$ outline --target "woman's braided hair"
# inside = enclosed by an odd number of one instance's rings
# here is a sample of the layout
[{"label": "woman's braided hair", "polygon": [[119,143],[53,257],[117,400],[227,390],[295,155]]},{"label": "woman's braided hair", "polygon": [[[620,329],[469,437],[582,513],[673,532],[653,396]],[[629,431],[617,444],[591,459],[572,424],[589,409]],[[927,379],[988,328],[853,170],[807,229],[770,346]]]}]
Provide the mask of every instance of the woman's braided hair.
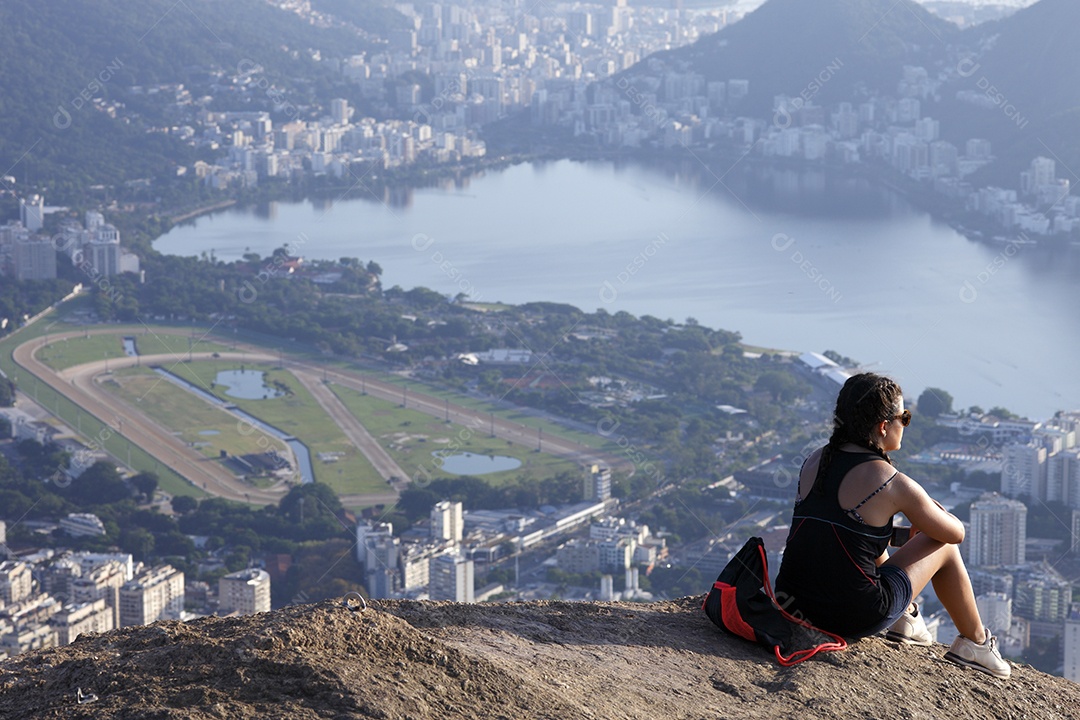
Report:
[{"label": "woman's braided hair", "polygon": [[902,392],[898,384],[889,378],[872,373],[863,373],[850,377],[839,392],[834,415],[834,427],[828,443],[823,449],[813,488],[813,492],[824,493],[824,476],[835,453],[842,445],[849,443],[866,446],[892,465],[891,458],[878,442],[873,429],[880,423],[892,419],[898,411]]}]

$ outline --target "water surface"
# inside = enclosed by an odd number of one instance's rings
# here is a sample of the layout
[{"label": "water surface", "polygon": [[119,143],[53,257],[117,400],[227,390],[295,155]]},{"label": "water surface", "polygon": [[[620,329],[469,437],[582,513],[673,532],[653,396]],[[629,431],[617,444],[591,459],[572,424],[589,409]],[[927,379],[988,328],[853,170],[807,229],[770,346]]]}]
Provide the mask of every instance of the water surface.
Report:
[{"label": "water surface", "polygon": [[659,168],[630,163],[556,161],[520,165],[430,187],[333,202],[276,203],[271,207],[229,210],[177,227],[155,242],[161,252],[188,255],[213,252],[221,260],[234,260],[250,249],[265,257],[282,244],[307,258],[375,260],[383,269],[383,287],[428,287],[452,297],[460,293],[482,301],[569,303],[588,311],[626,312],[682,321],[691,317],[706,325],[740,332],[747,343],[800,351],[834,350],[897,378],[912,397],[928,386],[945,388],[960,406],[1004,407],[1037,418],[1080,407],[1080,376],[1073,361],[1080,353],[1080,322],[1076,322],[1080,250],[973,242],[892,193],[863,181],[817,171],[724,170],[695,163]]}]

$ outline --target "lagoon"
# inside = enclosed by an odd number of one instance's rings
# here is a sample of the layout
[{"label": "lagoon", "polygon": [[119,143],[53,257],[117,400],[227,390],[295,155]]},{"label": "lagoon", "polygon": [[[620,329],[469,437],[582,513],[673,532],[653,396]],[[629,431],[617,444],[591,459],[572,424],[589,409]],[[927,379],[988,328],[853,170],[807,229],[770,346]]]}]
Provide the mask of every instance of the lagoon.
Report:
[{"label": "lagoon", "polygon": [[250,250],[266,256],[283,244],[304,257],[330,259],[346,256],[375,261],[383,268],[383,286],[428,287],[452,297],[461,293],[480,301],[569,303],[588,311],[627,312],[681,321],[691,317],[708,326],[739,331],[748,344],[800,351],[834,350],[897,378],[911,398],[930,385],[950,391],[959,406],[1004,407],[1040,420],[1059,410],[1080,408],[1080,377],[1073,360],[1080,355],[1080,324],[1074,316],[1080,292],[1080,249],[974,242],[884,188],[819,170],[708,169],[697,163],[650,166],[632,163],[562,161],[524,164],[418,188],[334,201],[320,200],[223,211],[174,228],[154,243],[161,252],[188,255],[213,252],[219,260],[233,260]]}]

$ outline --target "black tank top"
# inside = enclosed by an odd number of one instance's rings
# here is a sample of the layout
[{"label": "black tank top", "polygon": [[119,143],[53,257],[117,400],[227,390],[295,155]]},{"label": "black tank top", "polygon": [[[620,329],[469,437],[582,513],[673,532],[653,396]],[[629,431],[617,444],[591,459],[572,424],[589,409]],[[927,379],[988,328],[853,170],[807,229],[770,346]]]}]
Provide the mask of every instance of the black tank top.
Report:
[{"label": "black tank top", "polygon": [[775,584],[779,602],[790,613],[800,612],[811,622],[821,628],[841,635],[852,636],[879,623],[887,615],[892,603],[889,586],[880,582],[876,560],[887,548],[893,528],[892,517],[885,526],[870,526],[850,516],[839,504],[838,494],[841,481],[857,465],[882,458],[876,454],[835,451],[823,479],[824,493],[810,491],[808,497],[796,502],[779,573]]}]

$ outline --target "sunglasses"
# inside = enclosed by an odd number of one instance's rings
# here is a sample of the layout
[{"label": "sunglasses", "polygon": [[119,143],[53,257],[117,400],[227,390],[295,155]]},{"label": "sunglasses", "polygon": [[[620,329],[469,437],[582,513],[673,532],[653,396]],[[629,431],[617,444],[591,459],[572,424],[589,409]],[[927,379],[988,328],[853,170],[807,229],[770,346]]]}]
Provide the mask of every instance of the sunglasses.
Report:
[{"label": "sunglasses", "polygon": [[910,410],[906,409],[903,412],[897,415],[893,416],[889,421],[898,419],[903,427],[908,427],[910,423],[912,418],[912,414]]}]

